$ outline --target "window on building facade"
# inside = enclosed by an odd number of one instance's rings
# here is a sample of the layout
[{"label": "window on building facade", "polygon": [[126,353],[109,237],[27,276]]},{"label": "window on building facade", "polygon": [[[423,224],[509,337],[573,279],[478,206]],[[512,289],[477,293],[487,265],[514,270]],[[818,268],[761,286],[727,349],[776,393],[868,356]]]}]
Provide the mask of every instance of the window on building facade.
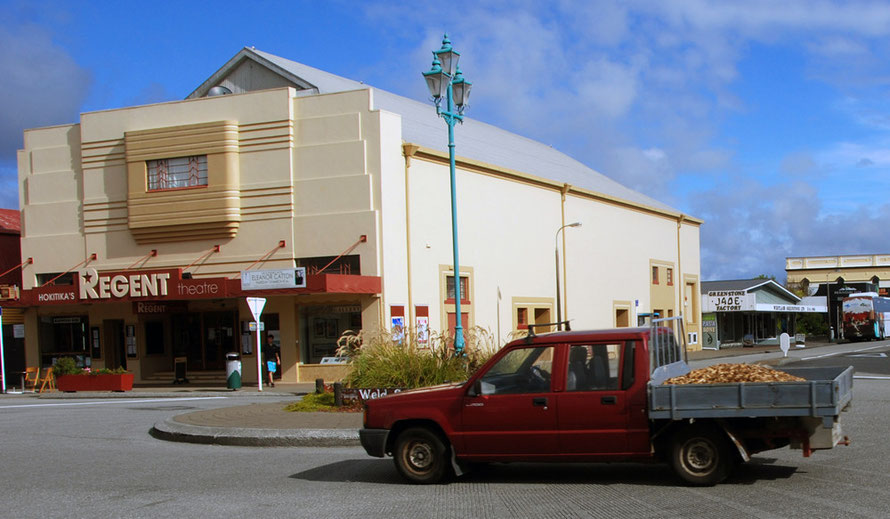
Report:
[{"label": "window on building facade", "polygon": [[146,161],[147,170],[148,190],[153,191],[208,186],[207,165],[207,155],[199,155],[198,156],[180,157]]},{"label": "window on building facade", "polygon": [[652,284],[659,284],[659,278],[658,267],[656,266],[652,266]]},{"label": "window on building facade", "polygon": [[37,274],[37,285],[43,285],[51,281],[53,286],[68,285],[74,285],[74,273],[70,272],[66,273],[41,273]]},{"label": "window on building facade", "polygon": [[673,284],[673,269],[671,268],[666,268],[666,284],[670,286],[674,285]]},{"label": "window on building facade", "polygon": [[[461,304],[469,303],[469,278],[466,276],[460,276],[460,284]],[[455,293],[454,276],[450,275],[446,277],[446,296],[447,302],[454,302],[455,298]]]},{"label": "window on building facade", "polygon": [[355,255],[301,258],[296,259],[297,267],[306,267],[308,275],[314,275],[320,272],[327,274],[359,275],[361,272],[360,255]]},{"label": "window on building facade", "polygon": [[517,308],[517,329],[523,330],[528,328],[528,308]]},{"label": "window on building facade", "polygon": [[629,309],[616,309],[615,324],[618,327],[629,327]]}]

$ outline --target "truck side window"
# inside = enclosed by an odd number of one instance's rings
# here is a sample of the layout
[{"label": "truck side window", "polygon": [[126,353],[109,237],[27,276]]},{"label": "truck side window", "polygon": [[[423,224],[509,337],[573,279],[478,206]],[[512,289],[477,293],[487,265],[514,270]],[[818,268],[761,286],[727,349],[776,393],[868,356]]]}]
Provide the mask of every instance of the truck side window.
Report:
[{"label": "truck side window", "polygon": [[552,346],[546,347],[523,348],[510,351],[489,369],[481,378],[482,394],[485,395],[547,392],[551,390],[551,378],[554,350]]},{"label": "truck side window", "polygon": [[613,390],[618,388],[618,375],[620,344],[593,344],[591,345],[572,345],[569,354],[569,362],[567,368],[567,378],[566,391]]},{"label": "truck side window", "polygon": [[624,346],[623,361],[622,372],[623,370],[622,385],[621,389],[625,390],[629,389],[635,382],[635,376],[634,367],[636,343],[635,341],[627,341]]}]

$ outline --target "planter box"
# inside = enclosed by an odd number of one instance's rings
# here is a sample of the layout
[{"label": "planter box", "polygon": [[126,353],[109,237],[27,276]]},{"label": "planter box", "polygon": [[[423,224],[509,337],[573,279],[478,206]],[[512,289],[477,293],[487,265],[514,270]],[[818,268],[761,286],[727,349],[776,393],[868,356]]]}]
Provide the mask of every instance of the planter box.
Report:
[{"label": "planter box", "polygon": [[123,374],[96,374],[74,375],[64,375],[56,377],[56,385],[59,390],[65,392],[88,391],[117,391],[119,392],[132,390],[134,378],[133,373],[125,373]]}]

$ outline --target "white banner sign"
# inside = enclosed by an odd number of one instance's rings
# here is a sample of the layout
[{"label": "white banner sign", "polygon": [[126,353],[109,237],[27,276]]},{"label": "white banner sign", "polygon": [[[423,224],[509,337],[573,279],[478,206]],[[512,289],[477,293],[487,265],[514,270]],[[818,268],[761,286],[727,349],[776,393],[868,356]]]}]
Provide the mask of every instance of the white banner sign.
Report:
[{"label": "white banner sign", "polygon": [[241,272],[241,286],[242,290],[285,289],[292,288],[306,288],[306,271],[305,267],[296,267],[298,268],[271,270],[250,270]]},{"label": "white banner sign", "polygon": [[769,312],[816,313],[827,313],[828,311],[827,307],[823,306],[801,305],[762,304],[757,304],[755,309],[756,311]]}]

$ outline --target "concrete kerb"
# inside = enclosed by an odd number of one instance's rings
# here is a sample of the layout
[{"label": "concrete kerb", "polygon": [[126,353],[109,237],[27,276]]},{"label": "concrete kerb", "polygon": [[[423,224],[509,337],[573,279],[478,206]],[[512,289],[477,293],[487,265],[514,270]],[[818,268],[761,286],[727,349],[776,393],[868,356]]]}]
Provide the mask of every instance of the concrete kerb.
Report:
[{"label": "concrete kerb", "polygon": [[41,399],[126,399],[199,398],[215,397],[240,398],[272,397],[281,399],[294,398],[307,394],[307,392],[273,392],[269,391],[259,392],[248,392],[225,390],[214,390],[171,391],[144,391],[146,390],[119,392],[75,392],[67,393],[59,391],[35,394],[26,393]]},{"label": "concrete kerb", "polygon": [[283,447],[339,447],[360,445],[358,430],[328,429],[270,429],[198,426],[179,423],[171,418],[157,424],[149,431],[150,435],[158,439],[181,442],[238,446]]}]

